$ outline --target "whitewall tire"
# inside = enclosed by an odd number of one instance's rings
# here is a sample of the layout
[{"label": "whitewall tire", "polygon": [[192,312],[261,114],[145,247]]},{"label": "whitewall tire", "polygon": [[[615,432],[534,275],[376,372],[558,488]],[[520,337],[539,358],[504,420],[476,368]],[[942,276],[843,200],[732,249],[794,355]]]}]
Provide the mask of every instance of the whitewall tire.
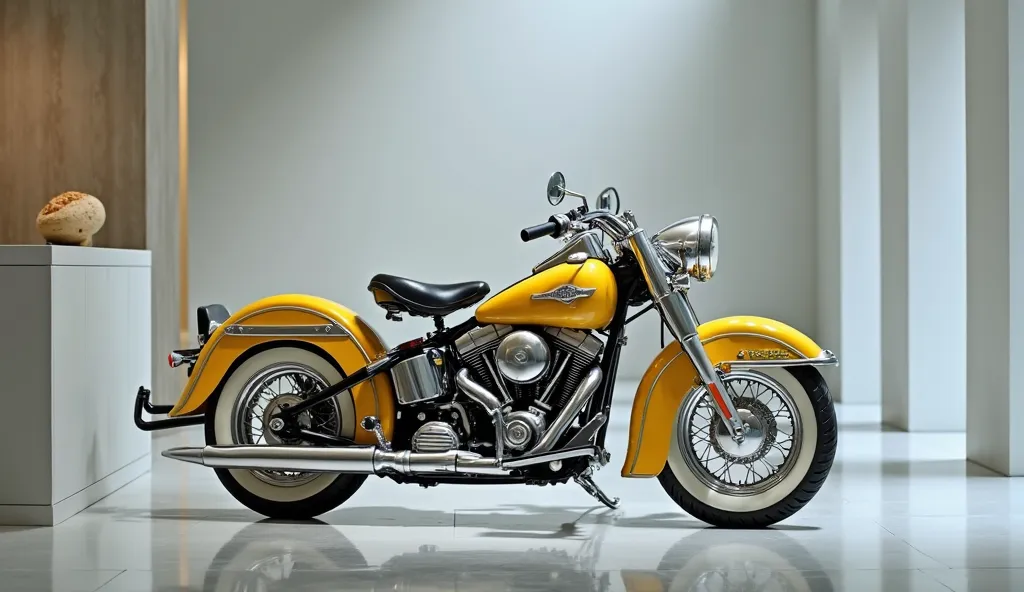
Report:
[{"label": "whitewall tire", "polygon": [[[296,402],[301,399],[292,392],[284,392],[296,379],[310,381],[320,388],[339,382],[344,376],[330,360],[320,353],[300,347],[278,346],[269,348],[252,355],[231,372],[214,400],[209,401],[206,419],[206,440],[208,445],[249,445],[256,444],[295,445],[299,443],[277,441],[269,433],[263,434],[262,415],[267,415],[267,409],[283,401]],[[217,468],[216,473],[224,486],[237,500],[253,510],[271,518],[288,519],[307,519],[324,513],[338,506],[354,493],[365,480],[366,475],[342,475],[329,473],[307,474]],[[346,391],[329,403],[324,403],[312,408],[326,418],[335,435],[352,439],[355,429],[354,406],[350,392]],[[275,392],[270,386],[276,378],[284,387]],[[266,387],[270,392],[259,392],[256,400],[256,389]],[[252,411],[258,402],[265,402],[262,408]]]},{"label": "whitewall tire", "polygon": [[[758,423],[758,411],[753,412],[755,431],[760,430],[763,447],[758,448],[764,456],[771,453],[781,459],[777,468],[769,461],[753,461],[759,455],[744,456],[749,450],[723,450],[721,444],[712,449],[718,417],[709,420],[709,427],[697,428],[694,401],[683,400],[673,428],[667,464],[658,477],[666,491],[681,508],[695,517],[716,526],[739,528],[755,528],[768,526],[790,516],[806,504],[821,487],[832,465],[837,444],[837,428],[834,407],[826,383],[814,368],[766,368],[745,374],[752,384],[762,384],[779,409],[793,407],[780,417],[768,416],[768,406],[764,405],[764,419]],[[697,461],[719,454],[724,457],[731,452],[736,455],[722,460],[717,470]],[[708,437],[707,453],[695,451],[704,436]],[[736,400],[740,397],[727,382],[727,388]],[[744,477],[730,481],[727,477],[738,473]],[[760,401],[757,396],[746,394],[748,401]],[[702,397],[703,393],[691,392],[686,397]],[[789,448],[779,445],[779,441],[788,441]],[[764,470],[764,477],[752,471]],[[748,465],[753,468],[744,473]]]}]

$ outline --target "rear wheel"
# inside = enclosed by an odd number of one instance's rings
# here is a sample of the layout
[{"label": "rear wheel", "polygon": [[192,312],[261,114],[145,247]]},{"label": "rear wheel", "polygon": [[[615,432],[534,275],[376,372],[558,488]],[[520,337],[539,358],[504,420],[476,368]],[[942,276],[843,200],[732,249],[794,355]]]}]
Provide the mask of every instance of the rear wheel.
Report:
[{"label": "rear wheel", "polygon": [[[206,419],[206,440],[208,445],[252,445],[301,446],[309,443],[277,438],[265,425],[280,406],[293,405],[303,400],[309,394],[341,380],[344,374],[322,355],[301,348],[282,346],[260,352],[247,359],[231,373],[216,399],[208,404]],[[365,481],[366,476],[269,470],[215,469],[218,478],[235,499],[254,511],[271,518],[293,520],[307,519],[330,511],[348,499]],[[349,391],[315,406],[299,415],[299,423],[308,429],[326,434],[352,438],[355,430],[354,405]]]},{"label": "rear wheel", "polygon": [[697,518],[720,527],[743,528],[766,527],[790,516],[807,504],[823,484],[833,462],[837,444],[837,427],[834,408],[826,382],[814,368],[768,369],[756,372],[736,371],[725,375],[724,384],[748,429],[744,443],[735,444],[703,387],[688,394],[680,408],[671,441],[668,461],[659,478],[665,490],[682,509]]}]

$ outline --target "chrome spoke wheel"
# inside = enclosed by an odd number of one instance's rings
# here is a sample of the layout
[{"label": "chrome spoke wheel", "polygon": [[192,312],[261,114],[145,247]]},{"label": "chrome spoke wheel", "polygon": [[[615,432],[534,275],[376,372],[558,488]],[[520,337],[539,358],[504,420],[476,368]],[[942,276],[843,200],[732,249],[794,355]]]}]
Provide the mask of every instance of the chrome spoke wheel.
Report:
[{"label": "chrome spoke wheel", "polygon": [[715,491],[729,496],[753,496],[767,491],[786,478],[794,466],[802,441],[802,423],[798,407],[792,397],[780,383],[765,374],[754,372],[732,372],[724,376],[724,384],[744,424],[744,440],[738,443],[732,439],[711,398],[703,387],[690,394],[681,410],[677,427],[678,446],[687,467],[702,484]]},{"label": "chrome spoke wheel", "polygon": [[[287,362],[270,365],[263,369],[247,381],[232,410],[232,438],[235,443],[245,445],[310,445],[300,440],[279,437],[268,428],[271,419],[278,410],[297,404],[311,394],[329,386],[327,380],[314,369],[302,364]],[[297,421],[302,428],[328,435],[339,436],[341,431],[341,413],[337,398],[333,398],[314,406],[298,415]],[[272,470],[255,470],[251,473],[261,480],[273,485],[292,487],[302,485],[317,478],[320,473],[310,473]]]}]

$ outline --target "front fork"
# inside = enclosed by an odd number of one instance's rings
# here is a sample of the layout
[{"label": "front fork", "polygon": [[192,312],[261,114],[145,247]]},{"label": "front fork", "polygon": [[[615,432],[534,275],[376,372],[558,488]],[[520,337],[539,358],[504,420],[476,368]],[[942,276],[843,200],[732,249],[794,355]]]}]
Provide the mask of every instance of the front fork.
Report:
[{"label": "front fork", "polygon": [[[733,440],[737,442],[743,442],[745,430],[742,420],[717,370],[704,349],[697,331],[697,319],[686,297],[671,285],[668,278],[668,271],[643,229],[638,228],[629,235],[628,240],[641,268],[652,297],[657,304],[665,322],[692,362],[700,379],[712,397],[717,411],[724,421]],[[626,212],[627,219],[632,217]]]}]

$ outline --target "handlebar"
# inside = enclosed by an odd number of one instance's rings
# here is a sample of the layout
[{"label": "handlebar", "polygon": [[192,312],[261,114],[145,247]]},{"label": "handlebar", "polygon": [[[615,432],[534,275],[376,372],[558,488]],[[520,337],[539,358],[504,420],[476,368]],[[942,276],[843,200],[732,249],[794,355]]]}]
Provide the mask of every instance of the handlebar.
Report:
[{"label": "handlebar", "polygon": [[554,236],[561,231],[561,226],[556,220],[553,215],[549,221],[541,224],[525,228],[521,232],[521,238],[523,242],[528,242],[546,236]]},{"label": "handlebar", "polygon": [[628,236],[636,226],[635,220],[630,212],[626,212],[621,217],[606,211],[599,211],[583,213],[582,211],[572,211],[567,214],[561,214],[551,217],[548,222],[523,229],[520,236],[524,243],[546,236],[557,237],[575,224],[583,224],[585,229],[597,227],[609,234],[615,240],[621,240]]}]

